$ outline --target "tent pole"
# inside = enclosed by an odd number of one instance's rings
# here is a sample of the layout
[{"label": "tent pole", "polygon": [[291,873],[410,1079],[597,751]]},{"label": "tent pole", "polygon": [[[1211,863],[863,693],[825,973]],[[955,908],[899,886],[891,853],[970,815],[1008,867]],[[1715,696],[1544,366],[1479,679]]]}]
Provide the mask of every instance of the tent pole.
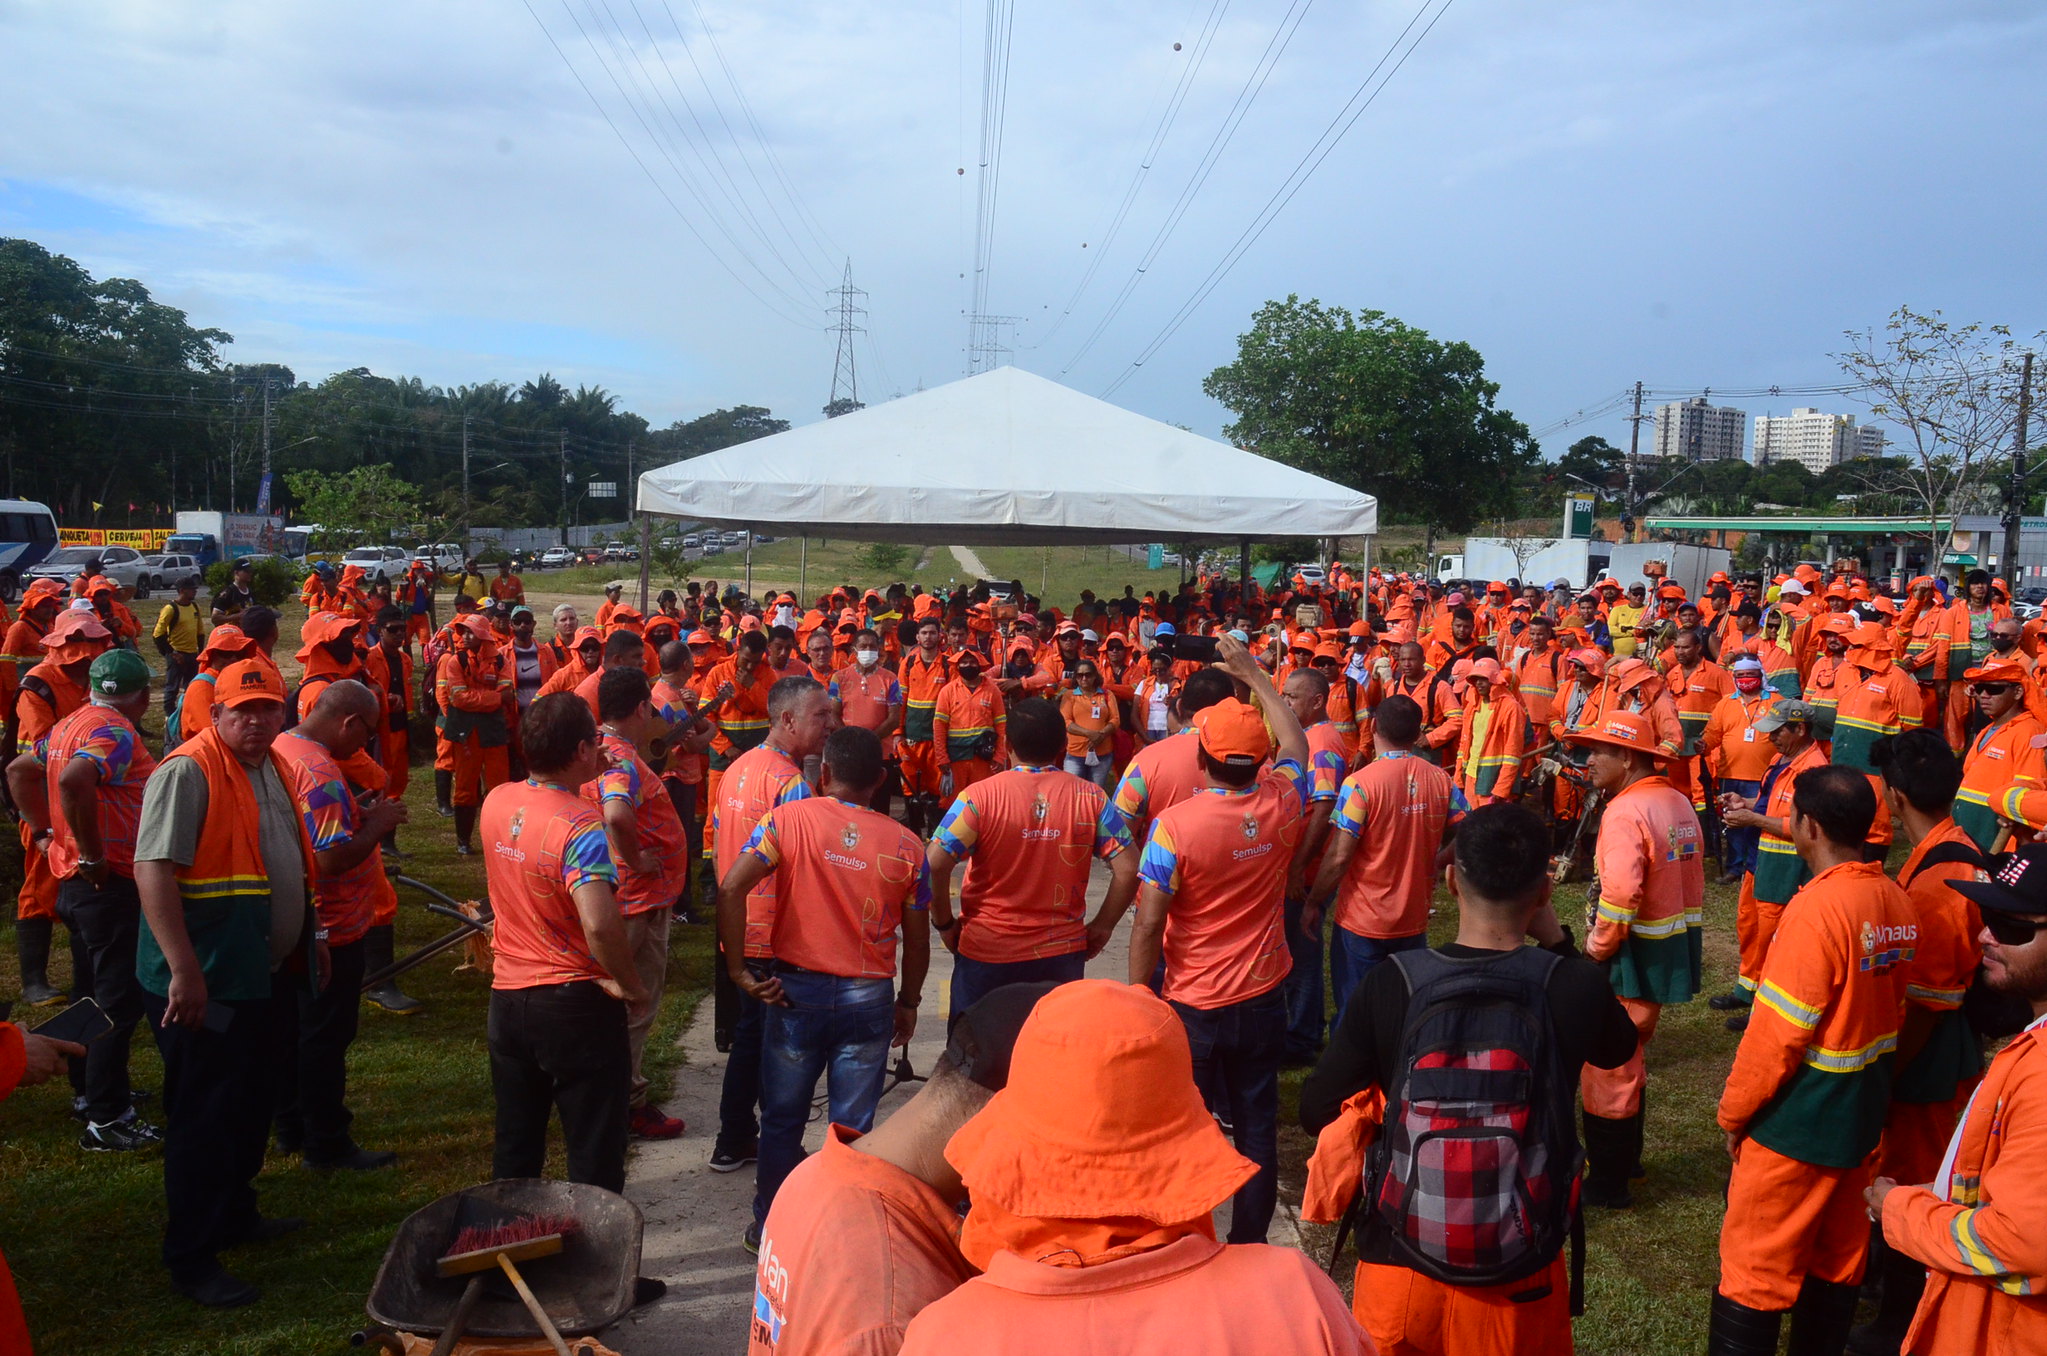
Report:
[{"label": "tent pole", "polygon": [[1041,583],[1040,598],[1042,603],[1045,595],[1048,590],[1049,574],[1049,544],[1043,550],[1041,570]]},{"label": "tent pole", "polygon": [[799,600],[807,599],[807,535],[799,538],[799,587],[798,592]]},{"label": "tent pole", "polygon": [[746,595],[751,597],[753,589],[753,535],[752,530],[748,529],[746,535],[745,590]]},{"label": "tent pole", "polygon": [[644,513],[639,515],[639,609],[643,617],[651,615],[649,603],[651,560],[651,517]]},{"label": "tent pole", "polygon": [[1248,598],[1250,578],[1251,543],[1249,538],[1240,538],[1239,567],[1240,607],[1244,606],[1243,600]]}]

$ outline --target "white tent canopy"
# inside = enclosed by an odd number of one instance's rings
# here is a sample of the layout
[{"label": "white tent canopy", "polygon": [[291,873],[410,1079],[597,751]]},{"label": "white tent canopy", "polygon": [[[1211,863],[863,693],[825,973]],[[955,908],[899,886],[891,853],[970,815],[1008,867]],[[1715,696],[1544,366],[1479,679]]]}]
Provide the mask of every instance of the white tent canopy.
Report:
[{"label": "white tent canopy", "polygon": [[638,511],[723,526],[798,535],[910,543],[1029,545],[1368,535],[1377,532],[1377,499],[1296,469],[1131,412],[1012,367],[1004,367],[880,405],[646,472],[638,478]]}]

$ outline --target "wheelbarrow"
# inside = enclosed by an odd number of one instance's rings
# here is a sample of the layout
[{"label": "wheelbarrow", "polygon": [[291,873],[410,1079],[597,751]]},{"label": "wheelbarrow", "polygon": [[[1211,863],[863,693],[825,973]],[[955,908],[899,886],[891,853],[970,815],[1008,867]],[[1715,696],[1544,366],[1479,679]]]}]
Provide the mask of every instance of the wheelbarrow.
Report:
[{"label": "wheelbarrow", "polygon": [[414,888],[428,896],[427,910],[454,921],[455,928],[412,952],[364,976],[361,988],[366,992],[382,986],[395,977],[481,934],[487,941],[492,933],[493,915],[487,900],[482,905],[480,917],[470,917],[457,901],[434,887],[416,879],[400,875],[392,877],[394,885]]},{"label": "wheelbarrow", "polygon": [[[593,1334],[617,1321],[632,1309],[641,1256],[644,1219],[638,1207],[620,1195],[596,1186],[541,1179],[507,1179],[484,1184],[443,1197],[403,1221],[383,1260],[366,1303],[367,1315],[384,1330],[426,1335],[440,1334],[452,1321],[470,1278],[463,1275],[442,1276],[438,1265],[467,1218],[480,1206],[508,1215],[571,1220],[558,1253],[526,1264],[523,1275],[541,1309],[563,1337]],[[541,1329],[513,1287],[500,1279],[485,1284],[461,1328],[465,1337],[537,1339]],[[376,1340],[374,1333],[363,1333],[357,1342]]]}]

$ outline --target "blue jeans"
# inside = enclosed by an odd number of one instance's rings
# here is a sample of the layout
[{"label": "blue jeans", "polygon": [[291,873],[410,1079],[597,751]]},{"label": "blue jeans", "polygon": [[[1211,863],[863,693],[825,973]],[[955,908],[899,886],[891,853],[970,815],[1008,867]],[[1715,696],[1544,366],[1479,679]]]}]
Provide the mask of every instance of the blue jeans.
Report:
[{"label": "blue jeans", "polygon": [[1063,766],[1069,774],[1080,777],[1106,790],[1112,789],[1110,780],[1113,760],[1107,753],[1098,754],[1098,762],[1092,767],[1088,766],[1084,756],[1067,755]]},{"label": "blue jeans", "polygon": [[1228,1106],[1237,1150],[1257,1165],[1257,1174],[1233,1196],[1233,1215],[1227,1243],[1263,1243],[1277,1204],[1277,1163],[1278,1076],[1287,1027],[1286,1002],[1278,988],[1254,998],[1215,1009],[1196,1009],[1177,1002],[1172,1004],[1187,1031],[1197,1085],[1209,1089]]},{"label": "blue jeans", "polygon": [[1423,948],[1427,943],[1426,933],[1394,938],[1368,938],[1338,926],[1333,933],[1334,944],[1331,954],[1331,969],[1339,1022],[1349,1000],[1367,974],[1379,964],[1398,952]]},{"label": "blue jeans", "polygon": [[1300,916],[1305,901],[1288,899],[1285,906],[1285,929],[1293,967],[1280,987],[1288,1010],[1285,1055],[1288,1063],[1311,1063],[1320,1055],[1324,1041],[1325,990],[1324,977],[1324,939],[1320,928],[1311,934],[1300,930]]},{"label": "blue jeans", "polygon": [[779,1186],[803,1159],[802,1139],[820,1076],[827,1076],[829,1121],[865,1133],[872,1128],[893,1031],[895,986],[892,978],[854,979],[777,965],[777,971],[788,1005],[763,1006],[761,1077],[761,1129],[754,1214],[757,1223],[763,1222]]},{"label": "blue jeans", "polygon": [[[1755,870],[1759,848],[1760,829],[1755,827],[1733,828],[1723,828],[1724,869],[1729,873],[1748,872]],[[1720,792],[1737,794],[1746,802],[1753,803],[1760,794],[1761,782],[1757,781],[1721,778],[1717,785]]]},{"label": "blue jeans", "polygon": [[979,999],[996,989],[1011,984],[1047,982],[1064,983],[1084,978],[1086,952],[1082,948],[1066,955],[1003,963],[978,961],[963,955],[955,955],[950,985],[948,1028]]}]

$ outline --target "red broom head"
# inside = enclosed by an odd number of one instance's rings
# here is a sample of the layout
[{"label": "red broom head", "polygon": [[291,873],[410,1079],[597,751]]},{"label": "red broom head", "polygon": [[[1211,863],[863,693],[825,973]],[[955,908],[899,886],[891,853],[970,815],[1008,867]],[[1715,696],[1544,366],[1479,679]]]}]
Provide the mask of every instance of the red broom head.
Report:
[{"label": "red broom head", "polygon": [[489,1227],[469,1227],[458,1232],[445,1255],[454,1256],[509,1247],[551,1234],[572,1235],[578,1230],[577,1220],[569,1216],[534,1215],[523,1216],[503,1224]]}]

